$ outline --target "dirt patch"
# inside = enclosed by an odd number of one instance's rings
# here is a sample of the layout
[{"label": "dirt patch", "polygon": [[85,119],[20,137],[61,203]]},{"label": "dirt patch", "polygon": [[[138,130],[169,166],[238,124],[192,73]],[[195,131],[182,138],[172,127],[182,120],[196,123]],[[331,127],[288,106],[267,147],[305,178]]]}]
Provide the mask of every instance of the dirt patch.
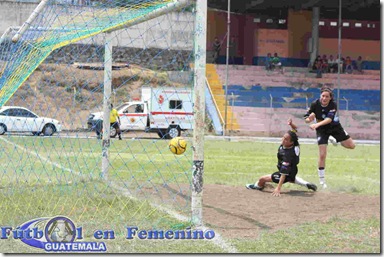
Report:
[{"label": "dirt patch", "polygon": [[281,197],[274,197],[271,195],[273,188],[267,188],[263,191],[252,190],[248,190],[244,187],[236,187],[224,185],[204,185],[203,200],[203,214],[205,225],[214,229],[227,238],[256,238],[262,230],[274,231],[280,229],[296,226],[307,222],[322,221],[326,221],[333,217],[337,217],[351,219],[362,219],[370,217],[380,217],[380,196],[367,196],[339,193],[324,191],[313,192],[305,189],[293,190],[289,189],[283,190]]}]

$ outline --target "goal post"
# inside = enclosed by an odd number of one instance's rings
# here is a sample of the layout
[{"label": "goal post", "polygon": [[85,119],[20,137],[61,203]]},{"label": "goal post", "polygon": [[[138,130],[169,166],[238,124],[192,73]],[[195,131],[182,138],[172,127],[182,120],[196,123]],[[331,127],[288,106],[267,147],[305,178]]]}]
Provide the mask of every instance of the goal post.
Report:
[{"label": "goal post", "polygon": [[203,186],[204,164],[204,145],[205,123],[205,92],[206,70],[206,39],[207,35],[206,31],[207,23],[207,0],[198,0],[196,4],[195,40],[194,49],[195,60],[194,67],[195,72],[194,83],[195,92],[194,97],[194,108],[195,112],[193,142],[194,145],[193,150],[192,195],[192,222],[197,226],[203,226],[203,212],[202,208],[203,204]]},{"label": "goal post", "polygon": [[[93,1],[93,5],[81,5],[62,0],[47,0],[38,8],[23,26],[9,29],[2,36],[0,42],[0,112],[4,112],[0,117],[0,156],[5,164],[0,182],[2,201],[0,207],[6,207],[8,211],[3,218],[3,223],[15,227],[38,217],[52,217],[59,214],[71,218],[80,226],[86,228],[84,238],[92,238],[91,232],[107,225],[122,235],[127,223],[145,228],[184,229],[203,226],[203,199],[205,101],[204,88],[205,82],[207,1],[175,0]],[[169,150],[169,138],[182,135],[187,142],[187,150],[178,156]],[[109,120],[111,102],[118,111],[121,120],[122,140],[118,140]],[[93,123],[96,119],[103,120],[102,140],[97,136]],[[116,252],[129,252],[131,245],[117,242],[112,249]],[[21,122],[10,123],[15,112],[19,115]]]}]

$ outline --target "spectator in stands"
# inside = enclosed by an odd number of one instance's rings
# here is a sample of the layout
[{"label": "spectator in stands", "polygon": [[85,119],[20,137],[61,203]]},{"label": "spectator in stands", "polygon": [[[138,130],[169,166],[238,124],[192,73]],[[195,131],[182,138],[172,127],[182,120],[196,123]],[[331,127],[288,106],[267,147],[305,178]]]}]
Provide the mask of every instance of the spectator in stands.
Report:
[{"label": "spectator in stands", "polygon": [[317,73],[317,78],[321,78],[322,76],[322,60],[320,54],[315,60],[313,64],[312,70]]},{"label": "spectator in stands", "polygon": [[337,70],[337,63],[333,56],[334,55],[330,55],[328,61],[328,72],[333,73]]},{"label": "spectator in stands", "polygon": [[216,64],[218,64],[218,61],[221,49],[221,43],[218,38],[219,37],[215,37],[213,45],[214,56],[213,54],[214,62]]},{"label": "spectator in stands", "polygon": [[322,57],[322,63],[321,68],[323,73],[327,73],[328,71],[328,64],[327,55],[324,54]]},{"label": "spectator in stands", "polygon": [[229,43],[229,64],[235,64],[235,58],[237,51],[237,44],[234,36],[232,36]]},{"label": "spectator in stands", "polygon": [[281,72],[283,72],[281,60],[280,62],[280,58],[279,58],[277,53],[274,53],[274,57],[272,59],[272,67],[273,69],[278,68],[279,68]]},{"label": "spectator in stands", "polygon": [[363,73],[362,67],[363,69],[363,63],[362,58],[363,57],[359,56],[358,57],[355,63],[356,63],[356,69],[359,73]]},{"label": "spectator in stands", "polygon": [[353,71],[352,61],[350,57],[351,56],[347,56],[345,60],[345,73],[347,73],[351,74]]},{"label": "spectator in stands", "polygon": [[[331,88],[325,86],[321,89],[321,93],[320,98],[314,101],[311,105],[306,114],[304,115],[306,123],[311,123],[309,127],[313,130],[316,130],[318,147],[319,148],[318,171],[318,175],[320,179],[320,184],[324,188],[328,187],[325,182],[325,164],[327,152],[328,138],[333,135],[337,142],[340,142],[342,146],[349,149],[355,149],[355,144],[353,140],[343,128],[340,123],[337,112],[337,106],[333,99],[333,93]],[[316,119],[316,124],[311,122]]]},{"label": "spectator in stands", "polygon": [[280,191],[283,184],[287,182],[294,183],[305,187],[311,190],[316,191],[318,187],[316,185],[308,182],[297,176],[298,170],[298,166],[300,159],[300,148],[298,140],[297,131],[297,126],[292,122],[292,118],[288,120],[288,124],[292,128],[284,134],[280,147],[279,146],[277,157],[278,157],[278,161],[277,165],[278,171],[270,175],[270,174],[260,177],[256,183],[252,184],[247,184],[246,187],[247,189],[262,190],[267,182],[273,182],[278,184],[271,195],[276,196],[280,196]]},{"label": "spectator in stands", "polygon": [[338,54],[336,61],[336,64],[338,64],[340,69],[340,73],[343,73],[344,63],[344,58],[339,56]]},{"label": "spectator in stands", "polygon": [[271,53],[268,53],[266,58],[265,61],[265,66],[267,71],[272,70],[272,63],[273,57],[272,59]]}]

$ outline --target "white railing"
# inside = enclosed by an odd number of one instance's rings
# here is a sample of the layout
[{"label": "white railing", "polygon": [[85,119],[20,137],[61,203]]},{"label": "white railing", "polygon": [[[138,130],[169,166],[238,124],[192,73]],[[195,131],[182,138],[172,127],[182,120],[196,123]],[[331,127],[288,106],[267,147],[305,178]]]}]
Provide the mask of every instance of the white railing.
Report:
[{"label": "white railing", "polygon": [[[343,97],[344,98],[340,100],[344,100],[346,103],[346,109],[348,112],[349,108],[349,102],[347,98]],[[339,106],[338,108],[340,108]]]}]

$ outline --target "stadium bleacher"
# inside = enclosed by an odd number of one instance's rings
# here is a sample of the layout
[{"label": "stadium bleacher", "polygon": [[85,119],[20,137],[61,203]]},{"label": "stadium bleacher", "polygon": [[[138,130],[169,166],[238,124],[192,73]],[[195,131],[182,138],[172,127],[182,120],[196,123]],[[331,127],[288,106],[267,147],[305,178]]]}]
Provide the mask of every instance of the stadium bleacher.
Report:
[{"label": "stadium bleacher", "polygon": [[[281,122],[281,119],[287,119],[289,115],[302,119],[303,114],[310,103],[319,97],[321,86],[327,85],[333,88],[336,98],[340,80],[340,92],[339,111],[343,124],[350,134],[361,139],[380,139],[380,107],[381,103],[380,90],[380,70],[364,70],[364,74],[340,74],[340,78],[337,74],[326,73],[320,78],[316,78],[316,74],[309,73],[308,69],[299,67],[285,67],[283,74],[277,71],[266,71],[263,66],[236,66],[230,65],[228,71],[228,95],[235,95],[235,100],[231,103],[239,128],[237,132],[244,134],[269,136],[278,135],[286,129],[285,122]],[[216,65],[216,70],[224,88],[226,76],[226,65]],[[313,137],[313,131],[307,131],[303,136]]]}]

